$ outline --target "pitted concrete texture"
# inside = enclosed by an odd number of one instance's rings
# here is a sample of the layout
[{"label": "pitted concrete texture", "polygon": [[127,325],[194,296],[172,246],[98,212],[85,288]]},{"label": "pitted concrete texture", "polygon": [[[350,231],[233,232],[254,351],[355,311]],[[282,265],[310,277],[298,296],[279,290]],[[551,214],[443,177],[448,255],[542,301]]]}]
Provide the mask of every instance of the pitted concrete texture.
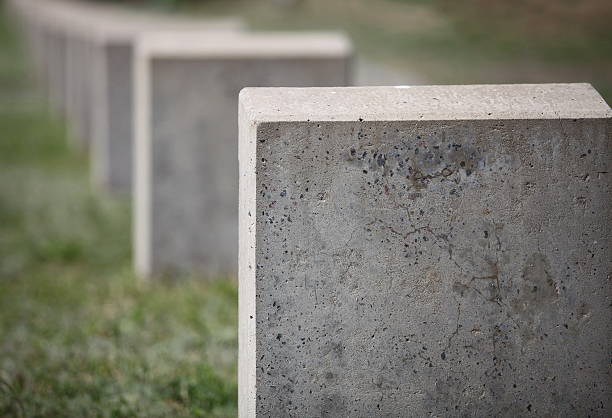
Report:
[{"label": "pitted concrete texture", "polygon": [[244,89],[240,101],[240,201],[239,408],[241,417],[504,416],[611,416],[612,404],[610,299],[612,200],[611,109],[588,84],[558,85],[451,86],[398,88],[294,89]]},{"label": "pitted concrete texture", "polygon": [[339,34],[293,34],[285,33],[214,36],[192,36],[184,33],[171,35],[142,37],[137,50],[137,101],[136,144],[134,242],[135,268],[142,276],[191,272],[207,276],[237,273],[238,253],[238,94],[244,86],[283,86],[344,85],[348,83],[351,49],[348,41]]}]

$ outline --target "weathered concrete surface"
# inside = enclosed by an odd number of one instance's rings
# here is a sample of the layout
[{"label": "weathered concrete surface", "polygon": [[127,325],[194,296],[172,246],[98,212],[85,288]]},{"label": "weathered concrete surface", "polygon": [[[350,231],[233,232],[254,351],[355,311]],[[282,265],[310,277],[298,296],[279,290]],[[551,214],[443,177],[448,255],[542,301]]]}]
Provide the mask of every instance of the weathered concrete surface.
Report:
[{"label": "weathered concrete surface", "polygon": [[612,153],[610,108],[589,85],[455,86],[400,88],[296,89],[245,89],[240,96],[240,178],[239,416],[322,416],[345,417],[398,416],[611,416],[612,408],[610,354],[612,347],[611,297]]},{"label": "weathered concrete surface", "polygon": [[238,220],[238,149],[237,102],[239,91],[246,86],[328,86],[348,84],[351,52],[350,42],[339,34],[295,34],[285,33],[214,36],[197,36],[186,34],[144,36],[138,46],[137,93],[136,156],[134,202],[134,249],[136,270],[143,276],[179,272],[195,272],[208,276],[237,272]]}]

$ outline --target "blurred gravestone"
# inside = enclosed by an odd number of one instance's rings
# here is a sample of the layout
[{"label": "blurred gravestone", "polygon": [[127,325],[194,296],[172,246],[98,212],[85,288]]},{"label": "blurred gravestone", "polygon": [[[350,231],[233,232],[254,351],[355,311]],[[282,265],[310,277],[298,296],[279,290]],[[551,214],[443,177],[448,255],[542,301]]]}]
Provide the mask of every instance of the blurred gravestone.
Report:
[{"label": "blurred gravestone", "polygon": [[350,83],[351,47],[349,41],[340,34],[294,33],[269,33],[217,36],[160,33],[143,37],[138,45],[137,58],[137,101],[135,191],[135,261],[137,270],[142,276],[178,272],[196,272],[209,276],[219,274],[235,274],[237,270],[238,221],[238,138],[237,111],[239,91],[246,86],[342,86]]},{"label": "blurred gravestone", "polygon": [[42,82],[48,91],[53,106],[65,112],[70,126],[76,137],[85,145],[91,144],[91,165],[93,182],[116,192],[130,193],[132,180],[133,104],[133,46],[139,34],[153,30],[170,29],[178,31],[231,32],[243,29],[243,23],[233,18],[217,19],[194,19],[132,11],[118,7],[87,2],[12,0],[11,4],[27,25],[33,29],[28,31],[29,44],[39,66]]},{"label": "blurred gravestone", "polygon": [[168,29],[212,33],[238,30],[242,26],[239,22],[231,20],[212,21],[148,20],[137,21],[132,17],[110,20],[99,24],[91,39],[93,50],[92,64],[94,77],[92,96],[92,175],[94,183],[104,186],[113,191],[130,193],[132,188],[133,132],[133,82],[133,49],[137,37],[145,32],[164,28]]}]

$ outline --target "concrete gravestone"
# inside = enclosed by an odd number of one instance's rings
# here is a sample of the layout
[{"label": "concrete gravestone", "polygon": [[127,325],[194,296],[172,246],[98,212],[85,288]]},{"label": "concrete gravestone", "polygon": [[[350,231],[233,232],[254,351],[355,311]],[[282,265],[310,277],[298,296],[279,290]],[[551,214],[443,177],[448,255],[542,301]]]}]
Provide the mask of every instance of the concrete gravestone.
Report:
[{"label": "concrete gravestone", "polygon": [[30,48],[38,65],[41,69],[40,78],[47,91],[52,105],[65,113],[74,136],[84,145],[91,145],[92,181],[115,192],[127,193],[131,192],[132,174],[133,120],[133,49],[137,36],[144,32],[162,29],[203,33],[241,31],[244,26],[241,21],[233,18],[213,19],[185,18],[125,9],[121,7],[94,3],[65,1],[11,0],[11,5],[24,20],[31,33],[28,37]]},{"label": "concrete gravestone", "polygon": [[238,131],[237,120],[238,94],[244,86],[331,86],[348,84],[351,50],[349,41],[340,34],[293,34],[287,33],[204,36],[162,33],[143,36],[138,44],[136,54],[137,101],[135,191],[135,249],[136,269],[142,276],[178,272],[195,272],[206,275],[236,274],[238,259]]},{"label": "concrete gravestone", "polygon": [[612,395],[609,359],[612,342],[609,301],[610,295],[612,202],[610,108],[588,84],[453,86],[398,88],[299,89],[245,89],[240,96],[240,186],[239,416],[322,416],[345,417],[396,416],[611,416]]},{"label": "concrete gravestone", "polygon": [[138,36],[145,32],[163,28],[188,31],[211,33],[238,30],[242,25],[237,21],[203,21],[187,22],[168,20],[152,20],[123,17],[109,22],[100,23],[91,34],[94,48],[92,61],[94,82],[92,105],[94,117],[92,123],[93,135],[92,154],[92,176],[95,183],[105,186],[114,191],[130,193],[132,188],[133,163],[134,78],[134,45]]}]

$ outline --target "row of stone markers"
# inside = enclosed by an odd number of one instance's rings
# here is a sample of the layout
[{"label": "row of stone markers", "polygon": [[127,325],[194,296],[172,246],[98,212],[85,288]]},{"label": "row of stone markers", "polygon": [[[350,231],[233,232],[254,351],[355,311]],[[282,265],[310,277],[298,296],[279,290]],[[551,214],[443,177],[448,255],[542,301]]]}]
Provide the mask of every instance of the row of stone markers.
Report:
[{"label": "row of stone markers", "polygon": [[[239,408],[241,417],[500,416],[610,416],[612,412],[610,357],[612,350],[612,226],[612,110],[589,84],[346,88],[350,81],[351,45],[339,34],[260,34],[241,32],[238,22],[189,22],[56,1],[13,0],[14,8],[23,21],[42,83],[49,87],[50,101],[77,127],[84,144],[91,143],[94,178],[111,189],[134,194],[135,267],[145,277],[175,271],[199,271],[207,275],[239,271]],[[248,88],[244,86],[320,86],[307,88]]]},{"label": "row of stone markers", "polygon": [[209,275],[237,274],[238,224],[237,96],[245,86],[341,86],[351,84],[352,45],[344,35],[337,33],[247,32],[237,19],[213,20],[190,19],[138,13],[120,8],[59,0],[12,0],[13,9],[21,21],[40,83],[46,88],[51,107],[64,114],[80,146],[90,149],[92,183],[105,189],[132,197],[134,204],[134,239],[135,269],[143,277],[184,272]]},{"label": "row of stone markers", "polygon": [[246,86],[339,86],[349,83],[351,46],[344,37],[334,34],[262,34],[211,36],[182,33],[169,37],[164,34],[148,36],[138,43],[136,56],[136,152],[134,196],[135,212],[135,260],[138,273],[146,276],[160,272],[204,270],[205,275],[237,273],[238,245],[238,93]]}]

